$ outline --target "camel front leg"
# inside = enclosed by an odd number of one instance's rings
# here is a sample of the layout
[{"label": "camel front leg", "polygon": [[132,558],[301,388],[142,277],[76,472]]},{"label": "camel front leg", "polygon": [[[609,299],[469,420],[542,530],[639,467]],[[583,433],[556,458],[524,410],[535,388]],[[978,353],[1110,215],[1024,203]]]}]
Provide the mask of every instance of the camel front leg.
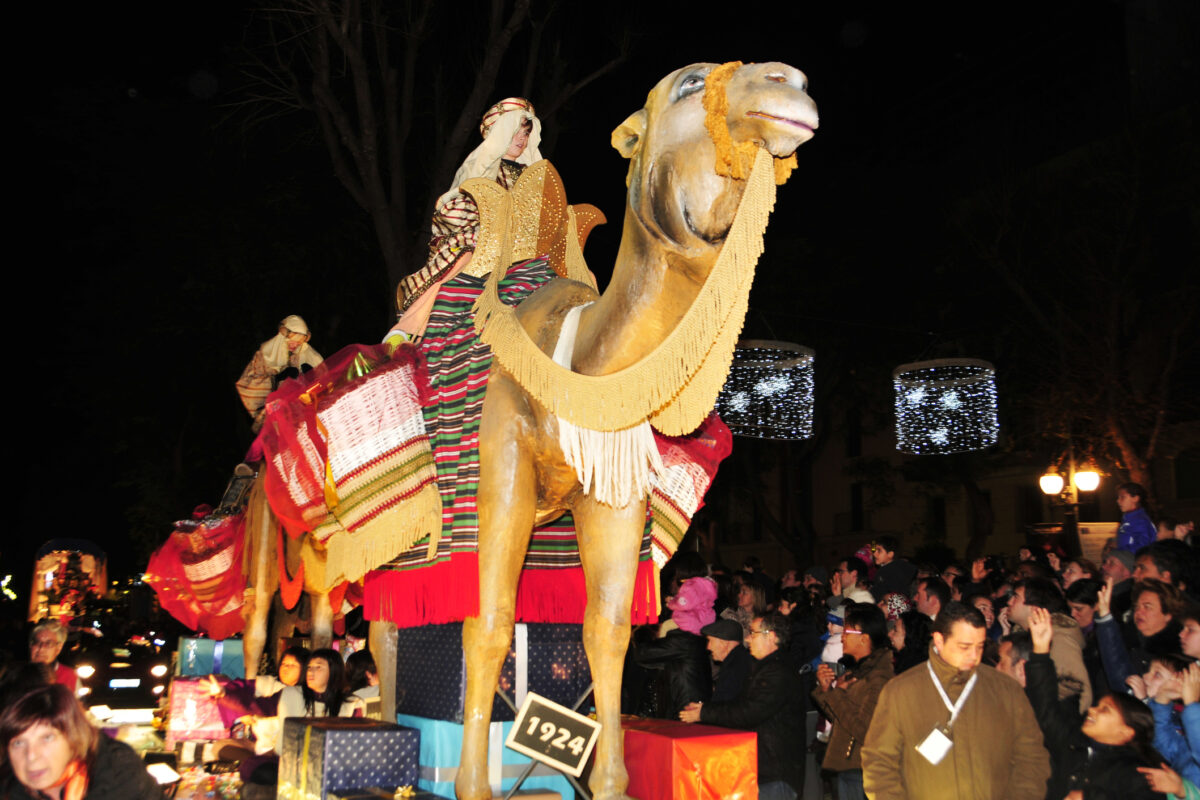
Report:
[{"label": "camel front leg", "polygon": [[250,584],[245,591],[245,604],[249,606],[244,635],[244,659],[247,679],[254,679],[257,675],[261,657],[267,641],[268,620],[273,598],[279,582],[275,532],[277,521],[271,511],[260,479],[256,484],[247,503],[246,522],[246,545],[250,550]]},{"label": "camel front leg", "polygon": [[517,583],[533,529],[537,498],[534,469],[524,439],[527,429],[511,403],[497,402],[500,392],[494,380],[489,389],[480,431],[481,473],[477,498],[479,519],[479,614],[463,621],[463,641],[467,679],[464,713],[463,747],[455,787],[458,800],[487,800],[492,797],[487,772],[487,747],[492,701],[513,635]]},{"label": "camel front leg", "polygon": [[628,780],[623,754],[623,735],[620,725],[621,679],[631,631],[631,604],[638,567],[638,556],[645,523],[645,498],[617,510],[586,498],[573,510],[588,597],[583,630],[584,643],[594,683],[597,719],[603,726],[596,745],[594,766],[589,785],[594,800],[611,800],[625,797]]},{"label": "camel front leg", "polygon": [[380,679],[380,698],[383,720],[394,723],[396,719],[396,687],[398,648],[397,625],[392,622],[373,620],[369,626],[369,649],[375,660],[377,672]]},{"label": "camel front leg", "polygon": [[333,622],[334,612],[330,602],[329,593],[325,591],[310,593],[312,616],[311,641],[313,650],[331,647],[333,638]]}]

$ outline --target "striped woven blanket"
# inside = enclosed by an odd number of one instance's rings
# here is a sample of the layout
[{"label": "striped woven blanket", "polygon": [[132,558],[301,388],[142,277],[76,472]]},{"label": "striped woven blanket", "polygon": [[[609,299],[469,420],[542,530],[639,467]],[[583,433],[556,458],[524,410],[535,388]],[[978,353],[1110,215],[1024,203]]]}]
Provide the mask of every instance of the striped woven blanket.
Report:
[{"label": "striped woven blanket", "polygon": [[265,487],[272,510],[293,537],[309,530],[327,549],[326,575],[331,583],[358,580],[370,569],[396,556],[421,537],[427,538],[439,509],[432,452],[425,431],[418,391],[422,382],[419,356],[403,348],[391,356],[383,346],[352,345],[337,352],[317,368],[283,384],[268,400],[261,441],[266,459]]},{"label": "striped woven blanket", "polygon": [[[367,618],[389,620],[403,627],[457,621],[478,612],[477,538],[478,534],[479,427],[492,357],[489,347],[480,342],[472,323],[472,308],[486,280],[462,274],[440,288],[420,348],[429,382],[421,391],[423,417],[432,447],[442,508],[441,535],[432,554],[426,538],[417,542],[385,566],[369,573],[365,582],[365,611]],[[667,471],[658,477],[648,503],[632,615],[635,623],[656,621],[658,610],[657,571],[677,549],[721,461],[731,449],[731,436],[719,418],[712,414],[696,432],[684,437],[655,436]],[[528,622],[581,622],[586,604],[583,574],[570,513],[534,531],[518,588],[517,619]],[[544,260],[536,259],[513,266],[499,285],[502,301],[514,306],[556,276]]]}]

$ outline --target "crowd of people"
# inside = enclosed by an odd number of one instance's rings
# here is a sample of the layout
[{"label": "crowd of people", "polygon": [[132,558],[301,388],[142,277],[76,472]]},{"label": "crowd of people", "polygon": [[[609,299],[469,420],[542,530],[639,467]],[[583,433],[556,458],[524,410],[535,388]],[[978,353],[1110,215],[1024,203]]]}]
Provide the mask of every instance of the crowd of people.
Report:
[{"label": "crowd of people", "polygon": [[[760,795],[788,800],[803,794],[805,758],[813,752],[836,798],[1012,798],[1086,800],[1099,798],[1200,797],[1200,568],[1192,525],[1150,519],[1141,486],[1124,483],[1117,492],[1123,523],[1096,563],[1049,546],[938,566],[903,559],[897,539],[885,535],[838,562],[832,571],[818,565],[770,579],[753,557],[738,572],[706,563],[695,553],[679,553],[668,567],[668,621],[636,632],[627,664],[624,711],[751,730],[757,732]],[[806,733],[804,718],[810,709],[820,715],[816,736]]]},{"label": "crowd of people", "polygon": [[[77,697],[78,679],[74,669],[58,662],[69,631],[55,619],[36,623],[29,636],[29,662],[6,670],[0,696],[0,799],[22,800],[160,800],[164,792],[148,772],[142,758],[127,745],[102,733],[88,716]],[[217,743],[214,749],[219,760],[237,764],[248,795],[275,796],[284,719],[291,717],[364,716],[372,700],[378,703],[380,681],[374,660],[368,650],[355,651],[345,659],[334,649],[309,650],[296,646],[283,651],[276,675],[261,675],[251,681],[212,675],[202,681],[217,704],[224,724],[240,736]]]}]

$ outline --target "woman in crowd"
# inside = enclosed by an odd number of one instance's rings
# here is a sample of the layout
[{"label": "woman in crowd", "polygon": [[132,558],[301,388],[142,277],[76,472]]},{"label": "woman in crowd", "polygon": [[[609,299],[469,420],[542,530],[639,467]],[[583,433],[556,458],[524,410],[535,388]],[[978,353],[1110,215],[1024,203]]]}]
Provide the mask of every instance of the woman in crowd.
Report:
[{"label": "woman in crowd", "polygon": [[1099,580],[1084,578],[1073,581],[1064,594],[1072,617],[1077,623],[1084,638],[1082,656],[1094,694],[1100,696],[1108,691],[1108,681],[1104,671],[1095,630],[1096,607],[1099,591],[1103,585]]},{"label": "woman in crowd", "polygon": [[721,613],[721,617],[734,619],[740,623],[748,637],[751,622],[754,618],[763,616],[768,612],[765,591],[761,585],[747,576],[738,573],[734,578],[734,587],[736,591],[736,608],[728,609]]},{"label": "woman in crowd", "polygon": [[223,720],[229,726],[246,717],[275,717],[279,695],[284,687],[297,685],[304,674],[309,656],[308,649],[300,646],[288,647],[280,659],[277,676],[261,675],[252,680],[238,679],[221,681],[214,674],[208,677],[209,694],[218,700]]},{"label": "woman in crowd", "polygon": [[248,726],[252,735],[250,739],[231,739],[218,742],[215,748],[221,760],[239,762],[239,771],[244,781],[250,781],[253,774],[262,764],[275,761],[273,752],[280,735],[280,722],[277,714],[280,694],[285,687],[297,685],[304,674],[310,653],[305,647],[293,646],[286,650],[280,660],[278,676],[262,675],[253,680],[235,679],[222,683],[214,676],[208,676],[209,694],[216,698],[223,722],[231,728],[238,722]]},{"label": "woman in crowd", "polygon": [[1183,608],[1182,596],[1177,588],[1158,580],[1150,579],[1137,582],[1131,591],[1133,622],[1137,632],[1136,643],[1131,647],[1127,646],[1111,613],[1113,581],[1110,577],[1099,591],[1096,608],[1097,614],[1095,629],[1105,672],[1112,692],[1124,693],[1126,677],[1146,673],[1152,656],[1180,651],[1180,624],[1173,619]]},{"label": "woman in crowd", "polygon": [[1002,628],[998,621],[993,602],[991,598],[985,594],[975,593],[964,598],[963,602],[977,609],[983,615],[986,625],[988,639],[992,641],[999,641],[1003,634]]},{"label": "woman in crowd", "polygon": [[[261,758],[252,773],[244,778],[249,784],[270,785],[277,782],[278,768],[278,754],[282,749],[285,720],[290,717],[361,716],[366,706],[363,700],[346,692],[344,664],[339,653],[331,648],[314,650],[306,663],[304,684],[283,687],[279,695],[275,723],[277,727],[276,737],[272,744],[274,753]],[[260,739],[260,749],[264,740]]]},{"label": "woman in crowd", "polygon": [[1067,562],[1061,573],[1061,579],[1064,590],[1069,589],[1075,582],[1084,579],[1099,580],[1103,577],[1098,567],[1092,562],[1084,558],[1076,558]]},{"label": "woman in crowd", "polygon": [[365,700],[380,697],[380,683],[376,663],[369,650],[364,649],[351,654],[346,660],[346,686],[347,692]]},{"label": "woman in crowd", "polygon": [[33,689],[5,708],[0,720],[0,796],[10,800],[162,800],[162,791],[148,773],[142,760],[129,746],[102,734],[90,725],[80,705],[67,687],[51,685]]},{"label": "woman in crowd", "polygon": [[303,686],[286,686],[280,694],[277,716],[280,721],[279,743],[275,751],[279,752],[283,734],[283,721],[290,717],[356,716],[361,714],[364,705],[361,699],[345,692],[345,668],[339,652],[326,648],[313,651],[306,666],[306,678]]},{"label": "woman in crowd", "polygon": [[1033,606],[1030,610],[1029,627],[1034,651],[1025,667],[1026,690],[1043,732],[1045,745],[1051,756],[1052,773],[1046,797],[1070,800],[1110,798],[1125,800],[1149,800],[1158,796],[1138,768],[1160,767],[1163,760],[1153,746],[1155,723],[1150,711],[1138,700],[1123,694],[1106,695],[1089,709],[1081,725],[1078,716],[1072,709],[1058,702],[1058,680],[1049,654],[1053,631],[1050,612]]}]

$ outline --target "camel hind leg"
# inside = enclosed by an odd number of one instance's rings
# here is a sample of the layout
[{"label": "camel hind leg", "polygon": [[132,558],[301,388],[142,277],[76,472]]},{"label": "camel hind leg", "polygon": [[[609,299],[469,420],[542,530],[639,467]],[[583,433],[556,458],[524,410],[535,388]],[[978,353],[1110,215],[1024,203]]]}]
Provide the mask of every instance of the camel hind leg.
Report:
[{"label": "camel hind leg", "polygon": [[611,800],[624,797],[628,782],[623,753],[623,734],[620,724],[621,678],[631,631],[631,605],[638,567],[638,556],[645,523],[645,498],[617,510],[586,498],[573,510],[588,599],[583,630],[584,644],[594,682],[597,719],[602,726],[595,750],[595,764],[589,784],[594,800]]}]

